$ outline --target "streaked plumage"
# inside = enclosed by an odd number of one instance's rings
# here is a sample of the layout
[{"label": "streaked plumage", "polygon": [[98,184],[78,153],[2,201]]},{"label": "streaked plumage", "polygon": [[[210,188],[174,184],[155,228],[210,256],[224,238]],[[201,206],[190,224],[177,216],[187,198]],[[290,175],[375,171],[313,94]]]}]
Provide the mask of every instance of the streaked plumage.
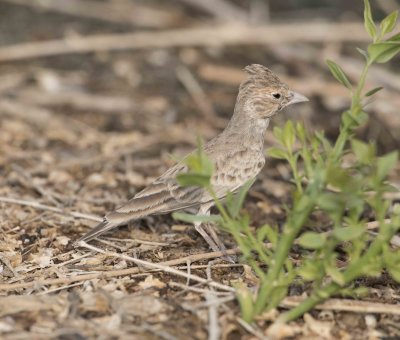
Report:
[{"label": "streaked plumage", "polygon": [[[248,76],[240,86],[233,116],[225,130],[219,135],[204,145],[204,151],[208,157],[214,164],[214,172],[211,181],[214,191],[219,198],[225,197],[228,192],[232,192],[236,190],[259,173],[265,164],[264,147],[264,135],[269,123],[269,119],[284,107],[290,104],[308,100],[304,96],[291,91],[268,69],[262,65],[253,64],[245,68]],[[88,241],[110,230],[134,220],[155,214],[162,214],[191,207],[199,207],[199,213],[206,214],[212,205],[212,199],[207,191],[198,187],[181,187],[176,180],[176,175],[188,171],[184,160],[168,170],[151,184],[122,206],[105,216],[103,221],[76,242]],[[221,242],[215,239],[215,235],[208,235],[199,224],[196,228],[206,240],[212,249],[217,250]]]}]

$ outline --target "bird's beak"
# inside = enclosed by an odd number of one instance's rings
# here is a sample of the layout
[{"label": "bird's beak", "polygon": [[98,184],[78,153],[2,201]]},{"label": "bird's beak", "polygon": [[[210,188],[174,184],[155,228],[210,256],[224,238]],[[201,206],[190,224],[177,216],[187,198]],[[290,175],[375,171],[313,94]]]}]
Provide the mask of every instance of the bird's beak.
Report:
[{"label": "bird's beak", "polygon": [[309,101],[310,100],[306,97],[305,96],[293,91],[290,91],[290,95],[291,99],[289,101],[287,105],[295,104],[296,103]]}]

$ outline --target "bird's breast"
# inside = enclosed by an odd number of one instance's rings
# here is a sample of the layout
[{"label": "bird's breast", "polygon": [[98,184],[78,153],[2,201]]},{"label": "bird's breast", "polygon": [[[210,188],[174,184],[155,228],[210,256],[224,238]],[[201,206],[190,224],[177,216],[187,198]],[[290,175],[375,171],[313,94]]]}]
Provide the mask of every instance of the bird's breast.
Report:
[{"label": "bird's breast", "polygon": [[253,149],[244,147],[227,153],[215,160],[214,169],[214,173],[211,179],[211,183],[213,186],[236,187],[240,186],[256,176],[262,169],[265,163],[265,158],[262,152]]}]

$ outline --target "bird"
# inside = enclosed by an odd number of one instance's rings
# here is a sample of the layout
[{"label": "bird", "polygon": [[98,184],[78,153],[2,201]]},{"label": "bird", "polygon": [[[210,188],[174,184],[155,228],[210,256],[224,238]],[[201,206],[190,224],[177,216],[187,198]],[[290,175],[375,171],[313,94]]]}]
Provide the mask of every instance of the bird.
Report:
[{"label": "bird", "polygon": [[[234,193],[250,180],[254,179],[265,165],[264,136],[271,119],[284,108],[292,104],[309,101],[304,95],[293,91],[284,83],[267,67],[257,64],[252,64],[243,68],[247,76],[240,85],[232,117],[224,130],[214,138],[202,146],[203,152],[212,163],[214,171],[210,179],[214,194],[220,199],[225,198],[229,192]],[[214,203],[213,197],[207,189],[195,186],[181,186],[177,179],[177,175],[186,173],[190,170],[184,159],[170,168],[126,203],[104,216],[104,220],[75,242],[75,246],[79,246],[81,241],[87,242],[107,232],[132,221],[142,219],[152,215],[165,214],[194,207],[199,215],[208,215]],[[197,222],[195,228],[208,244],[213,251],[220,251],[224,249],[224,244],[218,237],[214,229],[208,225]]]}]

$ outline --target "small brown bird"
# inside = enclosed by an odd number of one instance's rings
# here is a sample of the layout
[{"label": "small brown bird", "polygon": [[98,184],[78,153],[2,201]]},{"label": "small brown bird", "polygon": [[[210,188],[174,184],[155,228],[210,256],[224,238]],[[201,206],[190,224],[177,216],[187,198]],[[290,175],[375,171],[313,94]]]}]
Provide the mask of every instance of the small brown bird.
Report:
[{"label": "small brown bird", "polygon": [[[266,67],[256,64],[245,67],[248,77],[241,83],[232,118],[223,132],[203,146],[204,152],[214,164],[214,173],[211,179],[211,184],[216,195],[222,199],[230,192],[235,192],[249,180],[258,175],[265,163],[264,146],[264,135],[270,120],[275,114],[285,107],[292,104],[307,101],[306,97],[298,93],[294,92]],[[150,215],[167,213],[188,208],[198,208],[198,214],[202,215],[209,214],[209,210],[213,205],[213,200],[207,190],[199,187],[191,186],[182,187],[177,183],[176,174],[188,172],[188,166],[182,161],[169,169],[165,173],[123,205],[105,216],[103,221],[76,242],[90,240],[121,225],[125,225],[130,221],[140,219]],[[195,228],[203,237],[214,251],[223,250],[223,244],[219,239],[213,229],[206,225],[196,224]]]}]

